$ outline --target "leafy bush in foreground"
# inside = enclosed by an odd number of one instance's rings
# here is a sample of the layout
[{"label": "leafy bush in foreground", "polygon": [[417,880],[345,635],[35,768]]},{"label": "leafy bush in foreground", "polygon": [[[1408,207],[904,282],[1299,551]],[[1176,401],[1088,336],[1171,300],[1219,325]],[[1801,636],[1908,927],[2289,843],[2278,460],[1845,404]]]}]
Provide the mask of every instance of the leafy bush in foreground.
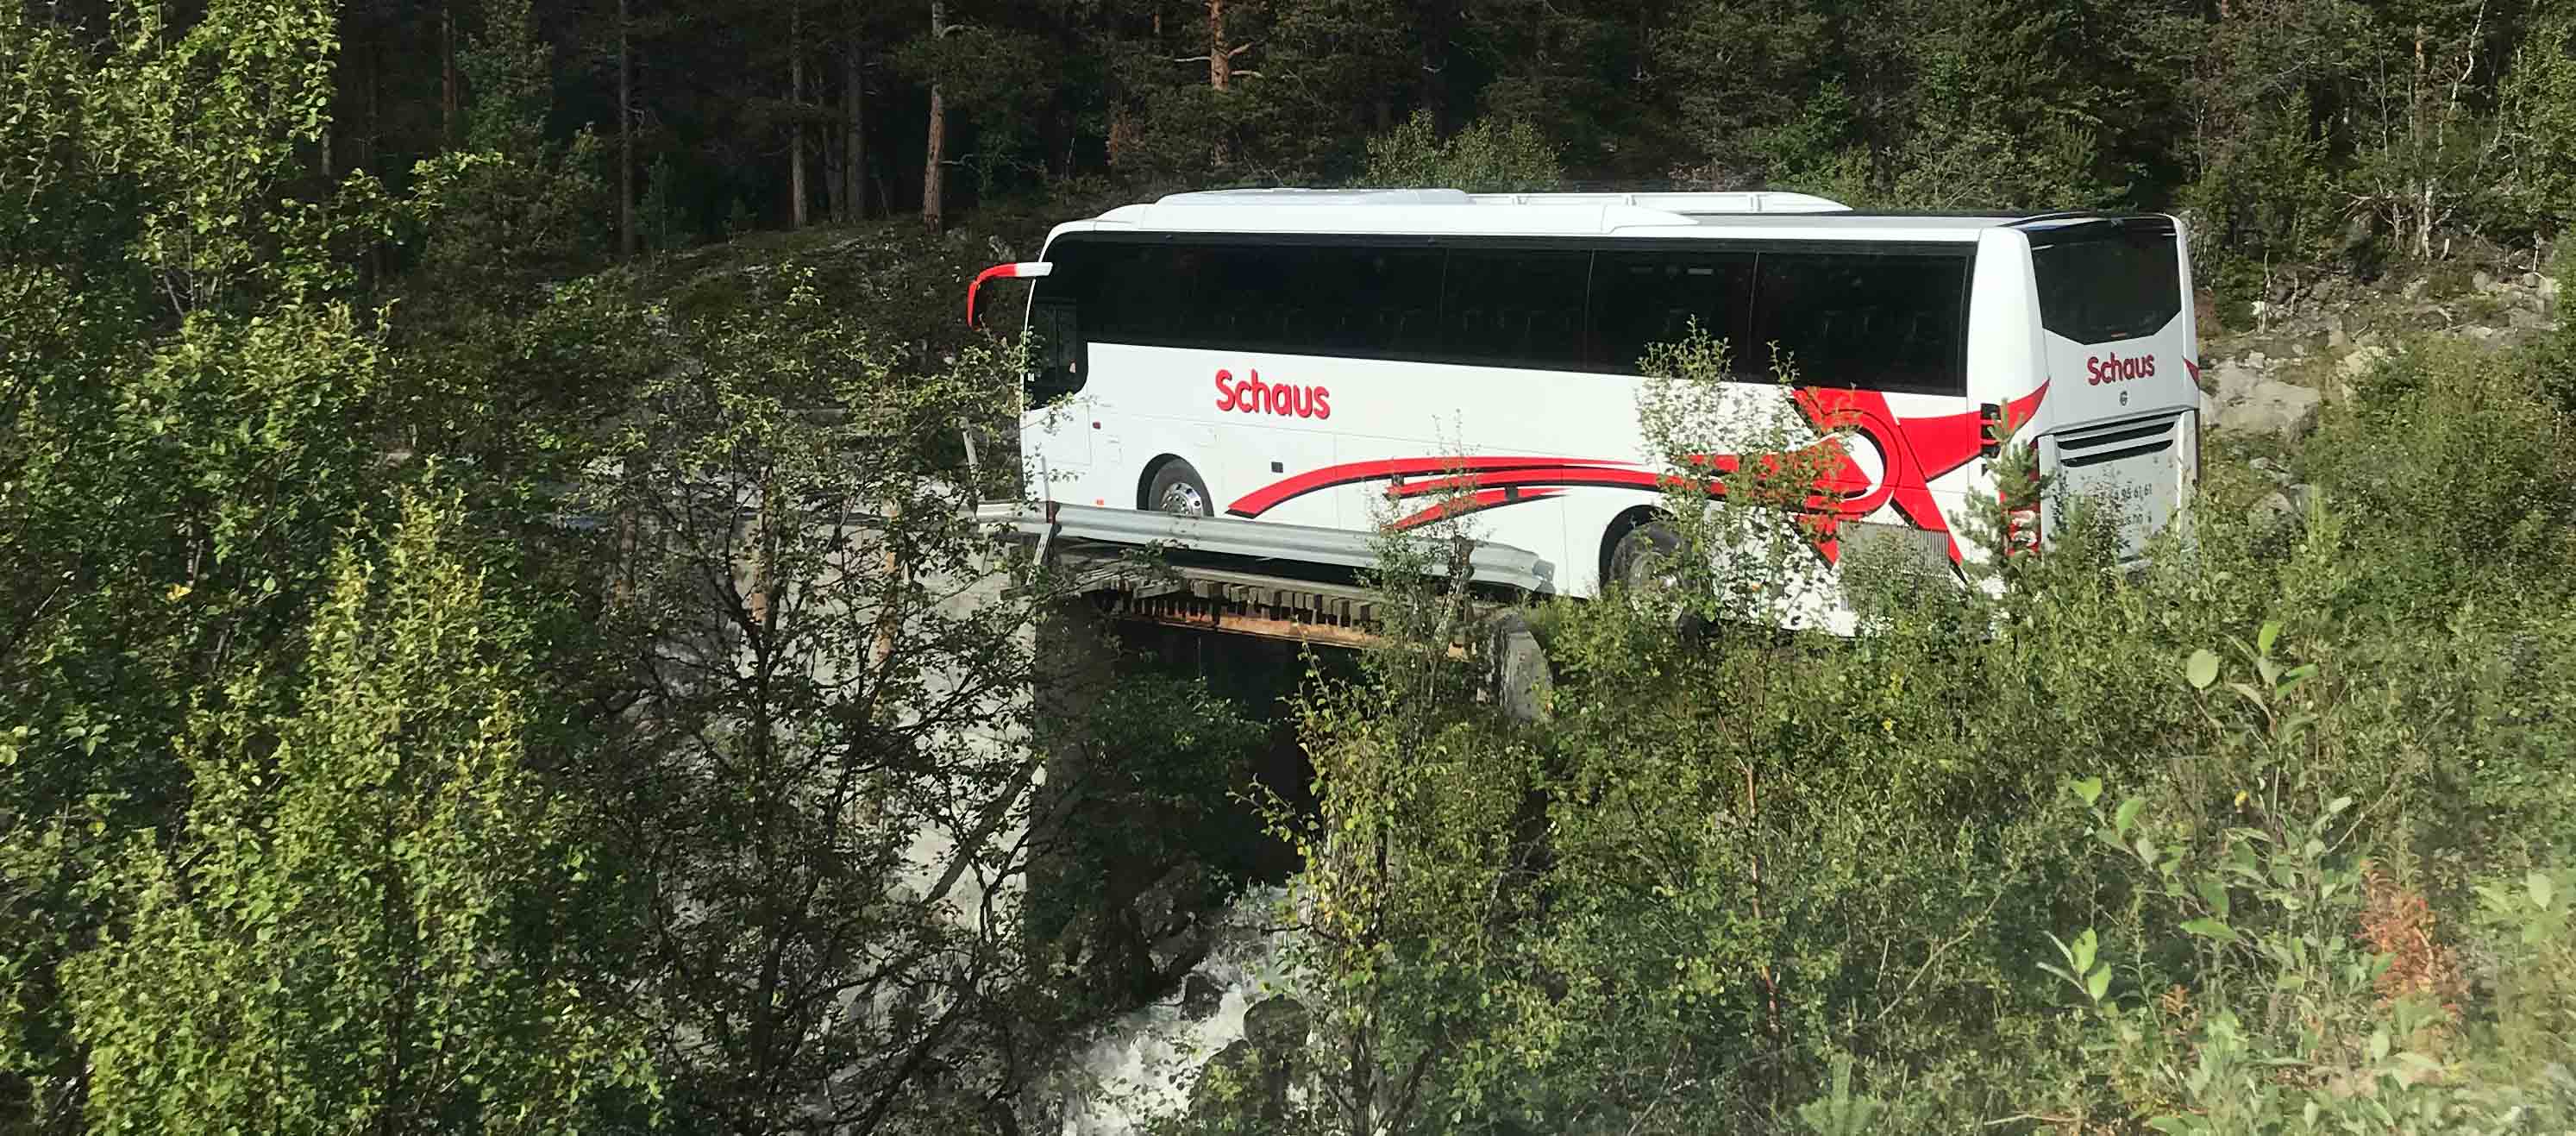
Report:
[{"label": "leafy bush in foreground", "polygon": [[[2269,486],[2212,476],[2188,539],[2166,538],[2151,570],[2133,579],[2111,570],[2108,542],[2076,531],[2041,557],[1999,561],[2000,598],[1891,570],[1860,573],[1856,594],[1870,633],[1849,642],[1723,624],[1686,634],[1646,603],[1557,604],[1534,614],[1560,671],[1547,720],[1514,725],[1473,703],[1437,653],[1391,648],[1368,681],[1324,691],[1305,720],[1325,802],[1303,895],[1324,942],[1313,954],[1332,1053],[1317,1122],[1442,1131],[1615,1131],[1934,1130],[2490,1131],[2564,1120],[2572,1098],[2562,1057],[2575,985],[2566,926],[2576,763],[2576,575],[2567,571],[2565,420],[2523,360],[2426,350],[2395,364],[2301,456],[2318,492],[2307,514],[2274,521],[2249,506]],[[1412,565],[1424,584],[1394,597],[1439,608],[1436,565]]]}]

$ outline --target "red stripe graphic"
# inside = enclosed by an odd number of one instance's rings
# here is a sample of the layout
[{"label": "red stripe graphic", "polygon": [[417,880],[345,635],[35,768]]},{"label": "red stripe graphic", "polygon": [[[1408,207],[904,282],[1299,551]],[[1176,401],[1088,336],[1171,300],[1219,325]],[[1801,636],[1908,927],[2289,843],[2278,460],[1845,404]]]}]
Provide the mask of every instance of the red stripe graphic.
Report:
[{"label": "red stripe graphic", "polygon": [[1387,487],[1389,498],[1402,498],[1477,488],[1543,485],[1661,489],[1661,476],[1648,470],[1611,468],[1591,465],[1564,465],[1541,468],[1519,469],[1394,482]]},{"label": "red stripe graphic", "polygon": [[1563,490],[1549,489],[1513,490],[1491,489],[1444,501],[1395,521],[1390,527],[1398,531],[1407,530],[1435,521],[1511,504],[1544,499],[1559,495]]},{"label": "red stripe graphic", "polygon": [[[1797,391],[1794,404],[1824,438],[1795,452],[1750,454],[1765,473],[1812,469],[1808,487],[1793,508],[1805,515],[1809,535],[1827,563],[1839,562],[1839,527],[1892,505],[1914,528],[1946,535],[1954,564],[1963,558],[1958,542],[1933,496],[1929,483],[1973,461],[1982,451],[1990,424],[1977,412],[1908,419],[1896,415],[1882,392],[1839,388],[1808,388]],[[1522,501],[1553,498],[1572,486],[1662,490],[1666,477],[1628,462],[1524,456],[1408,458],[1336,464],[1289,477],[1235,500],[1228,513],[1253,518],[1291,499],[1328,488],[1365,481],[1390,480],[1387,496],[1396,500],[1471,490],[1469,495],[1423,509],[1394,523],[1399,530]],[[1715,478],[1741,471],[1748,454],[1692,454],[1689,461],[1713,475],[1702,490],[1714,498],[1726,495],[1728,486]],[[2005,407],[2001,427],[2007,434],[2029,420],[2047,395],[2045,383]],[[1849,451],[1848,435],[1862,437],[1883,456],[1883,473],[1873,484]]]},{"label": "red stripe graphic", "polygon": [[1357,482],[1424,475],[1446,475],[1466,472],[1553,468],[1560,469],[1614,469],[1631,463],[1545,457],[1443,457],[1395,459],[1338,464],[1295,475],[1244,496],[1230,505],[1226,511],[1237,516],[1255,517],[1293,498],[1324,489]]}]

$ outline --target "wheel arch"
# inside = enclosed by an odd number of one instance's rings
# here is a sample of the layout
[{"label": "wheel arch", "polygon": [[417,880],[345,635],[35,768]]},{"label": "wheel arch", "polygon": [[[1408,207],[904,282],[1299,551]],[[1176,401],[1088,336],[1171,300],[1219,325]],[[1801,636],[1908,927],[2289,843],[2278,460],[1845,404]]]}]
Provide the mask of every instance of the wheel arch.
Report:
[{"label": "wheel arch", "polygon": [[[1146,461],[1141,468],[1135,483],[1135,509],[1151,511],[1156,504],[1149,498],[1154,481],[1167,467],[1177,464],[1189,470],[1203,487],[1207,476],[1181,455],[1165,452]],[[1211,516],[1220,514],[1211,490],[1209,505]]]},{"label": "wheel arch", "polygon": [[1668,510],[1658,505],[1647,504],[1633,506],[1615,515],[1606,527],[1598,548],[1596,560],[1596,589],[1606,587],[1610,576],[1613,556],[1621,540],[1630,532],[1649,523],[1672,520]]}]

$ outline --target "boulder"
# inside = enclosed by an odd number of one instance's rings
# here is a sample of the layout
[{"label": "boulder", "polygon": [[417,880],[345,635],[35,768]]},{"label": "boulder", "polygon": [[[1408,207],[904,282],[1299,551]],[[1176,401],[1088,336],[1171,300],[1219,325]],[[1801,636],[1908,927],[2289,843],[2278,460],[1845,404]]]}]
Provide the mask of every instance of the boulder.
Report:
[{"label": "boulder", "polygon": [[2538,330],[2548,322],[2539,313],[2516,307],[2507,313],[2508,326],[2516,330]]},{"label": "boulder", "polygon": [[2482,292],[2490,290],[2496,283],[2495,279],[2485,271],[2477,271],[2472,274],[2471,282],[2473,289]]},{"label": "boulder", "polygon": [[2249,463],[2249,467],[2262,474],[2278,485],[2288,487],[2294,480],[2293,475],[2288,470],[2268,457],[2254,457]]},{"label": "boulder", "polygon": [[2218,431],[2248,434],[2267,434],[2286,439],[2295,439],[2303,435],[2313,426],[2322,398],[2316,390],[2283,382],[2267,380],[2258,384],[2240,399],[2222,399],[2216,425]]},{"label": "boulder", "polygon": [[2313,490],[2308,486],[2301,484],[2291,484],[2265,496],[2253,506],[2254,517],[2268,528],[2295,521],[2306,513]]},{"label": "boulder", "polygon": [[1223,988],[1212,976],[1194,971],[1184,981],[1181,1003],[1181,1013],[1187,1020],[1201,1020],[1213,1015],[1221,1006],[1223,995]]},{"label": "boulder", "polygon": [[2337,362],[2335,369],[2338,378],[2348,383],[2357,380],[2393,357],[2388,350],[2375,344],[2356,348]]},{"label": "boulder", "polygon": [[1304,1006],[1292,998],[1282,995],[1267,998],[1247,1008],[1244,1020],[1245,1036],[1256,1048],[1278,1054],[1290,1053],[1304,1048],[1309,1030],[1309,1014]]},{"label": "boulder", "polygon": [[2335,368],[2335,385],[2339,398],[2348,401],[2356,396],[2356,383],[2394,356],[2386,349],[2374,344],[2357,348],[2337,361]]},{"label": "boulder", "polygon": [[2265,381],[2265,377],[2260,370],[2243,362],[2230,360],[2221,362],[2207,371],[2217,401],[2222,405],[2240,400]]},{"label": "boulder", "polygon": [[1248,1007],[1244,1020],[1245,1036],[1227,1046],[1205,1064],[1192,1090],[1188,1113],[1200,1130],[1267,1132],[1282,1130],[1291,1108],[1290,1091],[1314,1072],[1307,1051],[1308,1011],[1293,999],[1276,995]]}]

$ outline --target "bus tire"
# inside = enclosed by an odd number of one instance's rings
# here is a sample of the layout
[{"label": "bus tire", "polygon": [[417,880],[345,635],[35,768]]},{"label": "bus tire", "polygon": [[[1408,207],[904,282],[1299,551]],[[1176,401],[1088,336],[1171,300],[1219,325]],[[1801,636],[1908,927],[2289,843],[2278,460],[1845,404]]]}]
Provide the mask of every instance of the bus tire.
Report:
[{"label": "bus tire", "polygon": [[1664,589],[1668,581],[1666,574],[1658,570],[1660,563],[1681,553],[1682,541],[1665,520],[1657,518],[1640,521],[1628,528],[1614,545],[1608,561],[1608,572],[1603,584],[1641,595]]},{"label": "bus tire", "polygon": [[1139,508],[1185,516],[1208,517],[1214,515],[1212,498],[1202,479],[1186,460],[1171,457],[1155,468]]}]

